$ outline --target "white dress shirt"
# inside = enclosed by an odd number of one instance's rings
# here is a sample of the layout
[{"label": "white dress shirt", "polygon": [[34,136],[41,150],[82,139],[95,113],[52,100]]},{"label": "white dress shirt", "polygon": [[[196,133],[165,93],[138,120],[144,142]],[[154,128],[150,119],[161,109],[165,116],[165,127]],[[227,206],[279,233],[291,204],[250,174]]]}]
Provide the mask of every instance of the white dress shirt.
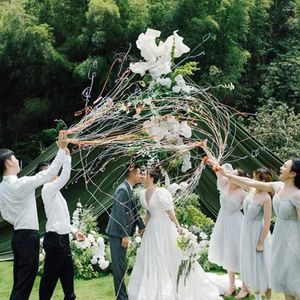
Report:
[{"label": "white dress shirt", "polygon": [[45,184],[42,190],[42,198],[44,205],[46,215],[47,219],[46,228],[46,232],[55,232],[59,234],[69,234],[71,231],[74,235],[76,233],[77,229],[71,226],[70,221],[70,217],[68,207],[66,201],[62,195],[60,191],[68,181],[70,179],[71,167],[71,156],[67,155],[66,154],[65,158],[60,176],[53,181]]},{"label": "white dress shirt", "polygon": [[131,191],[133,191],[133,187],[132,186],[126,178],[125,180],[128,184],[130,188]]},{"label": "white dress shirt", "polygon": [[13,225],[15,230],[22,229],[38,230],[39,228],[35,194],[35,189],[49,181],[58,174],[66,155],[65,150],[60,149],[50,167],[46,170],[40,172],[33,176],[26,176],[19,178],[15,175],[3,176],[3,180],[0,184],[0,211],[3,219],[7,221]]}]

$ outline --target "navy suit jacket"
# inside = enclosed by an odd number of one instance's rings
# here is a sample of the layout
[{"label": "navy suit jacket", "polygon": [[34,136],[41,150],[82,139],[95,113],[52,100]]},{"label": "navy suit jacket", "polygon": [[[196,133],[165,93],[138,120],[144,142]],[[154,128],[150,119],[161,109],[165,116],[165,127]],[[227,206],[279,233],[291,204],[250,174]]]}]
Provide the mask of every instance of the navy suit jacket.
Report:
[{"label": "navy suit jacket", "polygon": [[133,198],[133,194],[130,187],[128,182],[124,181],[116,190],[114,196],[114,200],[111,213],[107,227],[106,232],[109,236],[122,238],[126,236],[131,236],[135,233],[136,225],[141,229],[145,228],[144,224],[138,212],[136,203]]}]

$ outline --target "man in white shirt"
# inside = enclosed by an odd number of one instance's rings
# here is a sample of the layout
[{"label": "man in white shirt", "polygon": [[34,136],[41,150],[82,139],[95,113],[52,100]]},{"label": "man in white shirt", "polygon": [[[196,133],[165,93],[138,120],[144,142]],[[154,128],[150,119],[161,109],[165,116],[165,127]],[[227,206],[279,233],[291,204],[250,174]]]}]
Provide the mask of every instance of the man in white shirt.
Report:
[{"label": "man in white shirt", "polygon": [[35,189],[47,182],[59,172],[66,154],[67,141],[67,137],[64,132],[60,132],[59,138],[57,143],[60,148],[52,164],[48,169],[33,176],[25,176],[18,179],[17,175],[20,171],[19,162],[12,151],[7,149],[0,149],[0,173],[3,177],[0,187],[0,211],[4,219],[13,225],[14,229],[12,240],[12,248],[14,256],[13,276],[14,280],[13,287],[9,300],[28,300],[30,295],[38,269],[40,240],[39,235],[39,227],[35,195]]},{"label": "man in white shirt", "polygon": [[[42,198],[47,219],[46,228],[46,233],[44,238],[43,245],[45,252],[44,270],[40,284],[39,294],[40,296],[40,300],[50,300],[53,294],[58,279],[60,279],[65,296],[63,300],[69,300],[77,298],[74,292],[74,271],[70,245],[69,240],[69,233],[71,232],[75,237],[77,241],[82,241],[85,239],[84,235],[70,224],[70,219],[68,207],[66,201],[60,191],[67,183],[70,178],[71,168],[71,156],[66,154],[65,158],[60,176],[52,178],[52,180],[45,184],[42,190]],[[50,162],[41,162],[35,172],[40,172],[49,168],[50,166]]]}]

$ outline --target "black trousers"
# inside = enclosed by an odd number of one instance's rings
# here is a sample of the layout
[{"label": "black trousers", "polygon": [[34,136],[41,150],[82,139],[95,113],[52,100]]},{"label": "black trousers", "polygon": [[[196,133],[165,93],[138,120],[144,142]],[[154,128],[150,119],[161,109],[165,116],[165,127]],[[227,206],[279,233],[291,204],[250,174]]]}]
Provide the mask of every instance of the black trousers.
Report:
[{"label": "black trousers", "polygon": [[43,245],[45,251],[44,272],[41,279],[39,290],[39,300],[50,300],[52,296],[58,280],[59,278],[65,295],[64,300],[69,300],[77,298],[74,292],[74,270],[68,234],[64,235],[60,235],[54,232],[47,232],[45,235]]},{"label": "black trousers", "polygon": [[14,279],[13,288],[10,296],[10,300],[28,300],[35,280],[38,269],[39,259],[39,253],[40,243],[39,232],[36,230],[32,230],[22,229],[20,230],[15,230],[13,234],[12,241],[12,248],[14,256],[13,273],[13,281]]},{"label": "black trousers", "polygon": [[110,236],[109,238],[112,263],[112,271],[113,275],[116,300],[128,300],[128,297],[125,284],[126,264],[126,252],[127,250],[121,246],[122,239],[120,238]]}]

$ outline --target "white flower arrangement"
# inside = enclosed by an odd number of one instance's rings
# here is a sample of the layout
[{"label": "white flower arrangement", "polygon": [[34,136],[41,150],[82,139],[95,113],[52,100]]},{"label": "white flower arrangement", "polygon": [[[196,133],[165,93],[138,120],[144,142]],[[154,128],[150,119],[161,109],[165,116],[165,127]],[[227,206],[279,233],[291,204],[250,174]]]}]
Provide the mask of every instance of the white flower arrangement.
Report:
[{"label": "white flower arrangement", "polygon": [[164,139],[169,139],[173,138],[179,145],[183,144],[181,137],[190,138],[192,135],[192,131],[190,127],[186,121],[180,122],[172,115],[168,115],[166,116],[153,116],[148,120],[143,123],[143,127],[145,132],[155,140],[158,142]]},{"label": "white flower arrangement", "polygon": [[[140,74],[143,77],[148,70],[153,79],[157,79],[164,75],[171,73],[172,59],[172,51],[174,57],[177,58],[181,56],[181,55],[190,51],[190,48],[183,43],[183,38],[177,34],[177,30],[173,32],[173,35],[169,36],[165,42],[160,41],[158,45],[155,40],[160,37],[161,33],[160,31],[147,28],[146,33],[141,33],[138,38],[136,42],[137,48],[141,50],[141,56],[146,60],[142,62],[131,63],[129,68],[130,68],[132,72]],[[164,86],[165,83],[166,85],[166,81],[162,81]]]},{"label": "white flower arrangement", "polygon": [[[169,75],[172,71],[173,59],[181,57],[184,54],[190,51],[189,47],[183,43],[183,38],[177,34],[175,30],[172,35],[167,38],[165,42],[161,41],[157,44],[156,39],[160,38],[161,32],[159,31],[148,28],[146,32],[140,34],[136,43],[137,47],[141,52],[141,56],[146,60],[130,64],[129,69],[134,73],[144,76],[148,71],[154,82],[169,89],[171,88],[172,82],[171,78],[165,76]],[[185,93],[189,94],[192,90],[191,86],[187,85],[182,75],[177,75],[175,78],[175,84],[171,90],[175,93]]]},{"label": "white flower arrangement", "polygon": [[185,81],[182,75],[179,75],[175,77],[176,84],[172,89],[173,92],[178,93],[183,92],[189,94],[191,92],[192,88],[190,86],[186,85]]},{"label": "white flower arrangement", "polygon": [[184,285],[192,269],[194,264],[196,263],[199,258],[202,251],[209,245],[209,241],[207,240],[208,236],[202,231],[199,235],[201,239],[199,242],[197,236],[184,227],[182,233],[178,236],[177,241],[177,245],[182,251],[182,259],[178,269],[177,278],[177,288],[180,281],[181,277],[184,277]]},{"label": "white flower arrangement", "polygon": [[[105,270],[109,267],[109,262],[106,258],[106,247],[104,239],[97,231],[96,222],[96,218],[90,215],[90,210],[83,208],[80,202],[78,202],[77,207],[72,216],[72,224],[80,230],[85,233],[86,237],[84,241],[80,242],[73,239],[71,241],[72,245],[74,245],[76,249],[76,255],[79,255],[79,261],[81,256],[88,259],[84,259],[85,262],[81,261],[82,264],[90,264],[94,266],[94,267],[98,266],[101,270]],[[96,268],[95,270],[95,274],[98,272]],[[87,218],[84,217],[87,216]]]},{"label": "white flower arrangement", "polygon": [[188,183],[184,181],[179,184],[175,183],[173,183],[168,185],[167,188],[173,197],[174,196],[175,196],[178,191],[182,191],[182,192],[186,190],[188,187]]}]

